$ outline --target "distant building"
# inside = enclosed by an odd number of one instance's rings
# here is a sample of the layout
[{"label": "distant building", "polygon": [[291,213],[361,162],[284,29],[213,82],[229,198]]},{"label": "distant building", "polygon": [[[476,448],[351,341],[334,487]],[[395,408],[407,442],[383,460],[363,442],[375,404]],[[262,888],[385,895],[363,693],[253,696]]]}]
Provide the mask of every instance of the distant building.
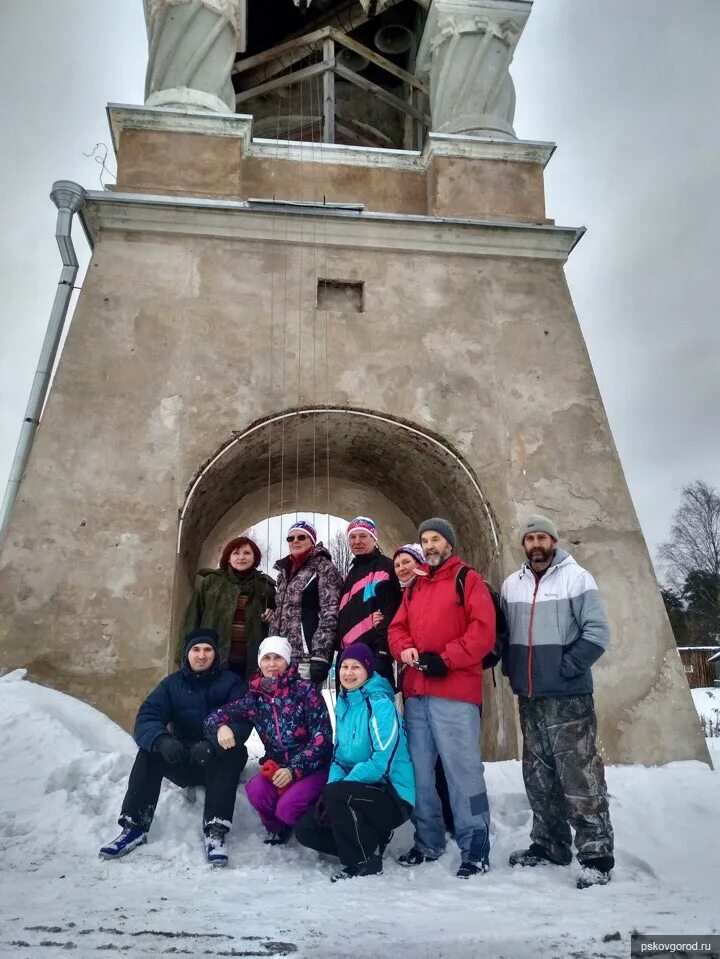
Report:
[{"label": "distant building", "polygon": [[702,688],[720,684],[720,646],[685,646],[678,649],[690,688]]}]

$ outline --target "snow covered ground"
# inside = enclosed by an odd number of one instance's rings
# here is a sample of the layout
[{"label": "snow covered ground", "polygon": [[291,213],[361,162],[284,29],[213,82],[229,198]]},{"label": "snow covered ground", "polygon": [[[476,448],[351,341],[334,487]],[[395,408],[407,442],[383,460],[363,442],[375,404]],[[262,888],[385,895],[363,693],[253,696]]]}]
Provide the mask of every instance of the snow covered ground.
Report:
[{"label": "snow covered ground", "polygon": [[703,716],[710,722],[717,723],[720,716],[720,687],[706,687],[693,689],[691,691],[698,715]]},{"label": "snow covered ground", "polygon": [[[492,763],[487,770],[494,823],[493,869],[487,876],[464,883],[453,876],[460,857],[452,844],[440,862],[405,872],[389,855],[383,877],[330,885],[331,862],[297,846],[269,849],[263,845],[259,823],[239,790],[229,868],[213,871],[204,863],[200,804],[192,806],[177,788],[165,785],[149,842],[122,861],[107,864],[96,857],[101,844],[117,835],[116,819],[135,750],[131,738],[98,711],[65,695],[25,681],[20,671],[0,679],[0,956],[28,959],[80,956],[295,956],[299,959],[334,959],[345,955],[365,959],[474,959],[488,957],[551,959],[629,956],[629,933],[720,933],[718,818],[720,814],[720,774],[697,762],[674,763],[662,768],[610,767],[608,775],[617,845],[617,869],[610,885],[581,891],[574,887],[573,869],[512,870],[506,865],[509,852],[526,843],[530,817],[518,762]],[[407,825],[394,837],[390,852],[403,851],[412,840]]]}]

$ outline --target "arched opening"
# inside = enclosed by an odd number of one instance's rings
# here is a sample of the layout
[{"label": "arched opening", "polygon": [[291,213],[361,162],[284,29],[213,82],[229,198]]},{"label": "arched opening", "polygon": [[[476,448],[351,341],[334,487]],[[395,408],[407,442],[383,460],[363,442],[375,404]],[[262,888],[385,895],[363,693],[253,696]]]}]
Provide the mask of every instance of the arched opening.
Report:
[{"label": "arched opening", "polygon": [[[372,411],[342,408],[290,410],[256,423],[232,438],[200,469],[188,491],[180,521],[174,595],[174,619],[176,623],[190,595],[196,569],[215,562],[220,546],[234,535],[270,517],[296,511],[349,518],[356,514],[371,515],[378,525],[381,548],[390,553],[401,543],[415,540],[418,522],[434,514],[450,519],[458,533],[458,552],[498,587],[500,581],[498,528],[476,477],[460,455],[439,438],[413,425]],[[491,681],[487,690],[494,707],[485,711],[483,739],[487,758],[507,758],[518,754],[512,700],[502,682],[494,689]]]}]

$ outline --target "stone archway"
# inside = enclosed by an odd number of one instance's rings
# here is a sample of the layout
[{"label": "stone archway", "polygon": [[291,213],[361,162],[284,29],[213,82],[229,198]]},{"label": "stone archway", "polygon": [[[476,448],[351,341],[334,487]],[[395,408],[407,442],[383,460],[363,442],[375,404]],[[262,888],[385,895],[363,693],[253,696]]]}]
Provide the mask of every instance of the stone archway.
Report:
[{"label": "stone archway", "polygon": [[[219,544],[265,517],[294,510],[325,512],[335,515],[369,514],[378,522],[382,545],[387,549],[413,538],[419,521],[433,515],[448,516],[457,530],[460,554],[498,587],[500,546],[497,525],[476,476],[460,455],[444,441],[410,423],[371,411],[337,407],[286,411],[255,423],[232,438],[201,468],[190,487],[180,517],[174,596],[175,624],[188,598],[196,569],[216,556]],[[484,755],[492,760],[517,756],[517,737],[513,700],[503,680],[496,688],[488,684],[483,735]]]}]

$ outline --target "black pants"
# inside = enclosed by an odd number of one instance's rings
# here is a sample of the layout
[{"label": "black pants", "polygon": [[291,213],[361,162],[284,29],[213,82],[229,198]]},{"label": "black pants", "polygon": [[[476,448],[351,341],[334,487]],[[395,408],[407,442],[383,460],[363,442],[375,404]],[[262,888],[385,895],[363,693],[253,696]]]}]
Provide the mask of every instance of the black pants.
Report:
[{"label": "black pants", "polygon": [[236,794],[240,775],[247,761],[248,755],[244,745],[237,745],[232,749],[220,751],[207,765],[202,767],[193,763],[168,764],[159,754],[140,749],[130,774],[128,786],[122,807],[119,823],[124,827],[130,823],[143,826],[148,830],[152,822],[164,777],[181,787],[205,785],[204,827],[216,822],[229,828],[232,821]]},{"label": "black pants", "polygon": [[390,833],[409,818],[411,807],[383,786],[354,782],[343,781],[329,784],[325,787],[320,802],[324,810],[323,823],[319,822],[316,813],[316,807],[311,808],[295,826],[295,836],[301,844],[323,853],[339,857],[344,866],[356,866],[364,864],[372,857],[378,855],[379,848],[388,842]]}]

